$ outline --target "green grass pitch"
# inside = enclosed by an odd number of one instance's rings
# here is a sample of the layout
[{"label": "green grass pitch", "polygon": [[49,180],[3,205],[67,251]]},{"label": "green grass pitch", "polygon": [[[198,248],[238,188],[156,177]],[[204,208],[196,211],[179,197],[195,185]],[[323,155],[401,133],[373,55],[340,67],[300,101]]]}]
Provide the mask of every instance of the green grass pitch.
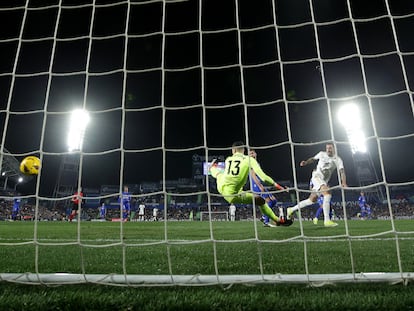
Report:
[{"label": "green grass pitch", "polygon": [[[341,273],[414,271],[414,234],[411,220],[387,221],[368,221],[348,221],[347,226],[341,220],[338,227],[328,228],[308,222],[296,222],[290,227],[264,228],[260,222],[247,221],[229,222],[135,222],[127,223],[105,222],[84,222],[78,223],[56,222],[0,222],[0,274],[33,272],[46,273],[64,273],[117,274],[123,273],[156,275],[237,274],[302,274],[308,269],[309,273]],[[307,310],[414,310],[414,287],[412,283],[395,285],[376,283],[326,285],[319,287],[309,284],[251,284],[187,286],[154,286],[149,287],[97,285],[93,283],[57,286],[16,284],[3,281],[0,285],[0,310],[173,310]]]},{"label": "green grass pitch", "polygon": [[392,226],[391,221],[380,220],[362,221],[348,221],[346,226],[342,220],[336,228],[328,228],[303,221],[302,227],[297,219],[291,227],[266,228],[259,222],[247,221],[225,222],[227,221],[201,222],[178,221],[164,222],[132,222],[122,223],[116,222],[0,222],[0,249],[2,256],[0,263],[0,273],[18,273],[33,272],[46,273],[133,274],[166,275],[226,274],[305,274],[307,270],[311,274],[324,274],[372,272],[414,272],[414,234],[411,220],[396,220]]}]

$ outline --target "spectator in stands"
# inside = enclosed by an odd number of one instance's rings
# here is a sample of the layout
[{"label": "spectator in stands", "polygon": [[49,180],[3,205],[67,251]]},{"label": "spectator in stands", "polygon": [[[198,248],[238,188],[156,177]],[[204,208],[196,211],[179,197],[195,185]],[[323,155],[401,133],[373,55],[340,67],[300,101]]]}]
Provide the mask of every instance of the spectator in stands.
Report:
[{"label": "spectator in stands", "polygon": [[81,208],[83,199],[83,194],[82,189],[80,186],[79,189],[77,192],[76,191],[72,197],[71,202],[72,200],[72,208],[71,213],[69,216],[69,221],[72,222],[73,218],[78,214],[78,210]]},{"label": "spectator in stands", "polygon": [[[278,186],[273,179],[264,173],[260,166],[254,158],[245,154],[245,148],[243,142],[235,142],[232,146],[232,155],[226,158],[224,170],[220,169],[214,159],[209,166],[209,173],[216,179],[218,192],[222,195],[227,202],[231,204],[251,204],[255,203],[259,208],[262,214],[266,215],[277,224],[283,224],[267,204],[265,199],[259,195],[243,191],[243,188],[249,178],[249,174],[253,171],[265,184],[270,185]],[[284,222],[284,225],[291,225],[291,220],[289,224]]]},{"label": "spectator in stands", "polygon": [[340,176],[342,187],[347,187],[344,167],[342,159],[336,155],[334,145],[328,142],[325,146],[325,151],[321,151],[314,156],[300,162],[300,166],[303,167],[318,161],[316,168],[312,173],[311,182],[313,186],[312,191],[308,199],[301,201],[296,205],[288,209],[288,218],[296,211],[304,207],[312,205],[316,202],[319,195],[323,194],[324,198],[323,202],[324,224],[325,227],[336,227],[338,224],[331,220],[329,214],[330,209],[331,193],[328,184],[333,172],[338,169]]}]

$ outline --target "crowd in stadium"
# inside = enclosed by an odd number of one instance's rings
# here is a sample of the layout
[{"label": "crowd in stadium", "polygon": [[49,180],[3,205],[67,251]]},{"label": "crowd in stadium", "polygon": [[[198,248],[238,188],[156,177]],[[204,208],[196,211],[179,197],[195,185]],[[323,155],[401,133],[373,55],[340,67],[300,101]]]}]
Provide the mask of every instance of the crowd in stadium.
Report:
[{"label": "crowd in stadium", "polygon": [[[50,204],[50,201],[40,201],[36,214],[36,203],[26,199],[22,199],[16,220],[23,220],[27,221],[34,220],[35,215],[42,221],[66,221],[70,212],[70,207],[62,202],[58,204]],[[194,196],[172,196],[167,205],[167,220],[183,221],[192,220],[200,220],[200,212],[209,212],[206,194],[201,199]],[[154,208],[158,208],[158,215],[157,220],[164,220],[164,200],[162,195],[150,195],[140,198],[142,200],[133,199],[131,205],[131,213],[127,220],[134,221],[138,221],[138,205],[143,202],[146,207],[145,210],[145,220],[149,221],[154,220],[153,215]],[[414,196],[406,192],[391,192],[392,196],[391,201],[392,213],[395,218],[414,218]],[[14,201],[13,199],[17,194],[12,192],[2,193],[3,198],[0,202],[0,220],[11,220]],[[370,202],[373,219],[388,219],[390,216],[388,202]],[[222,220],[223,216],[228,211],[229,205],[221,197],[212,195],[210,199],[211,212],[224,212],[221,215],[217,213],[217,220]],[[83,206],[81,210],[80,218],[85,221],[96,220],[101,220],[99,209],[99,204],[93,205],[89,204]],[[120,219],[120,206],[115,199],[107,205],[104,220]],[[236,216],[236,220],[252,220],[254,216],[251,205],[237,205]],[[346,214],[348,219],[358,219],[359,207],[356,195],[355,198],[345,202],[346,208]],[[339,193],[332,202],[332,206],[336,219],[344,219],[344,213],[343,204]],[[312,220],[318,205],[314,205],[301,210],[301,217],[305,220]],[[288,193],[278,193],[279,206],[291,206],[290,197]],[[255,214],[258,219],[260,216],[260,212],[257,208]]]}]

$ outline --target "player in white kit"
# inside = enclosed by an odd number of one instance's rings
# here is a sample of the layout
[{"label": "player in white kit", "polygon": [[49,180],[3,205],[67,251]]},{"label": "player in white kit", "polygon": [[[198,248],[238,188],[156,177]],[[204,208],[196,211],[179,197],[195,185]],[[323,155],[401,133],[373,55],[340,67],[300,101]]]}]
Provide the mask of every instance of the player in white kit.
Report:
[{"label": "player in white kit", "polygon": [[324,198],[323,201],[324,225],[326,227],[334,227],[338,225],[330,219],[329,213],[330,209],[331,193],[328,184],[333,172],[337,169],[339,173],[342,187],[347,187],[344,167],[342,159],[336,155],[334,145],[331,143],[327,143],[325,147],[325,151],[321,151],[314,156],[306,160],[300,162],[300,166],[302,167],[318,161],[316,168],[312,171],[311,184],[313,185],[312,192],[308,199],[301,201],[296,205],[287,209],[288,218],[291,217],[294,212],[302,208],[316,203],[318,197],[322,194]]}]

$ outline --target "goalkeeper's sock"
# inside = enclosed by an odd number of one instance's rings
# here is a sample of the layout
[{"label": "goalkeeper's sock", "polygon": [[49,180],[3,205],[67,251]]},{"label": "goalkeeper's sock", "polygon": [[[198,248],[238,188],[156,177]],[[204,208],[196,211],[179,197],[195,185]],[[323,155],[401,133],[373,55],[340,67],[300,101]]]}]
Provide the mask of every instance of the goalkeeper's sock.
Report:
[{"label": "goalkeeper's sock", "polygon": [[329,194],[325,194],[327,195],[324,195],[323,203],[324,221],[329,221],[330,219],[330,207],[331,195]]},{"label": "goalkeeper's sock", "polygon": [[263,205],[258,207],[260,208],[261,213],[267,216],[275,222],[279,222],[279,217],[275,215],[271,208],[266,203]]},{"label": "goalkeeper's sock", "polygon": [[294,212],[298,210],[311,205],[315,203],[314,202],[308,198],[308,199],[301,201],[296,205],[291,208],[291,211]]}]

